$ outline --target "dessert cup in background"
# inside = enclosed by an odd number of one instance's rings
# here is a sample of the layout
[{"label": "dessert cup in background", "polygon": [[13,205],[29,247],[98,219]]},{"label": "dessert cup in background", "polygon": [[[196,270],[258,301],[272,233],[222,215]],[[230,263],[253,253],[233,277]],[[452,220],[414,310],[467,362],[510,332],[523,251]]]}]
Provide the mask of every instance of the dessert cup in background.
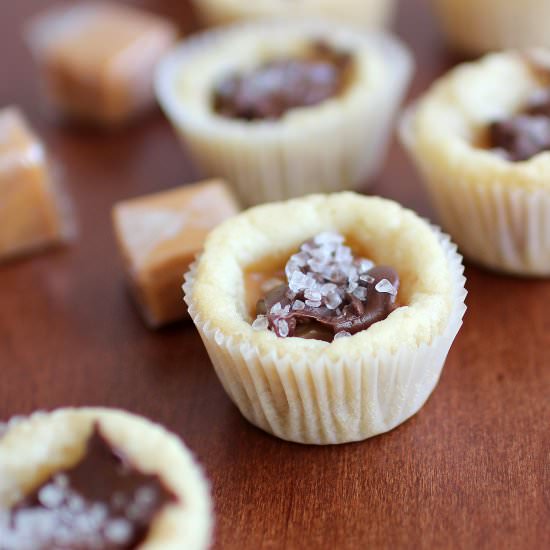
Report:
[{"label": "dessert cup in background", "polygon": [[[176,436],[148,420],[119,410],[100,408],[67,408],[48,413],[36,413],[28,417],[18,417],[4,426],[0,435],[0,531],[2,543],[7,550],[31,550],[41,544],[51,548],[72,543],[77,547],[93,547],[92,540],[101,546],[108,540],[114,544],[109,548],[126,548],[127,538],[138,534],[140,550],[203,550],[209,546],[212,528],[212,514],[208,485],[191,454]],[[142,518],[152,514],[146,510],[153,502],[162,503],[146,525]],[[106,500],[102,499],[113,484],[116,491]],[[64,525],[58,525],[57,520],[68,515],[71,519]],[[99,476],[94,473],[97,469],[113,467]]]},{"label": "dessert cup in background", "polygon": [[[281,438],[299,443],[330,444],[362,440],[392,429],[417,412],[425,402],[437,383],[449,349],[461,325],[465,307],[465,293],[462,261],[449,238],[410,211],[389,200],[363,197],[350,192],[327,195],[317,195],[255,207],[223,223],[209,235],[202,255],[187,275],[184,289],[189,311],[201,335],[218,376],[226,391],[245,417],[258,427]],[[378,264],[393,266],[400,278],[397,308],[383,320],[351,336],[327,341],[297,337],[281,337],[267,329],[258,329],[248,303],[248,272],[265,270],[280,271],[304,241],[326,231],[341,233],[356,252]]]},{"label": "dessert cup in background", "polygon": [[388,25],[393,17],[396,6],[396,0],[303,0],[289,4],[286,0],[257,0],[253,2],[246,0],[193,0],[193,4],[202,22],[208,25],[221,25],[244,19],[275,17],[281,16],[299,18],[310,17],[325,18],[332,21],[337,21],[363,27],[380,27]]},{"label": "dessert cup in background", "polygon": [[[400,131],[402,141],[421,173],[443,229],[450,234],[466,257],[491,269],[520,275],[550,276],[550,152],[543,150],[550,148],[550,118],[540,111],[549,108],[550,69],[545,64],[549,52],[539,50],[526,53],[507,52],[489,55],[478,61],[458,66],[440,79],[407,111],[402,120]],[[490,143],[494,138],[502,142]]]},{"label": "dessert cup in background", "polygon": [[475,55],[497,50],[538,46],[550,46],[549,19],[550,21],[550,3],[544,0],[431,0],[434,12],[441,24],[443,32],[452,47],[465,53]]},{"label": "dessert cup in background", "polygon": [[[189,39],[166,56],[157,70],[156,87],[159,102],[205,175],[223,178],[234,186],[243,204],[250,205],[309,194],[355,188],[363,184],[377,172],[385,155],[395,113],[407,88],[412,68],[411,58],[406,48],[390,35],[357,31],[328,23],[281,20],[243,24],[208,32]],[[295,70],[296,64],[305,63],[311,49],[320,45],[335,58],[348,63],[342,90],[313,105],[307,97],[300,106],[291,107],[276,116],[226,116],[215,109],[216,94],[224,80],[262,72],[261,78],[251,87],[254,92],[268,93],[281,85],[289,96],[294,92],[287,79],[302,77],[311,67]],[[339,68],[325,65],[310,77],[323,79]],[[310,93],[318,91],[320,87],[311,85]],[[257,97],[256,106],[267,104]],[[238,99],[247,99],[242,92]]]}]

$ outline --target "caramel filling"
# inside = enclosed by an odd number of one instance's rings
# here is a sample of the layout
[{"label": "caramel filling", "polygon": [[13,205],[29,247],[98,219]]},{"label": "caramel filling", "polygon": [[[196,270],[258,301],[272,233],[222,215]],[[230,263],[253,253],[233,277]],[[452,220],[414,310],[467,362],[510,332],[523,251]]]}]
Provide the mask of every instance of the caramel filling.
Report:
[{"label": "caramel filling", "polygon": [[373,324],[386,318],[396,307],[396,299],[399,287],[399,277],[393,268],[385,266],[376,266],[368,259],[354,256],[350,248],[344,245],[344,237],[336,233],[327,233],[318,235],[302,245],[299,252],[291,256],[285,266],[284,272],[249,272],[246,277],[247,297],[247,306],[256,316],[252,326],[255,330],[269,330],[283,338],[292,336],[330,341],[336,338],[345,337],[367,329]]},{"label": "caramel filling", "polygon": [[246,120],[278,119],[291,109],[313,106],[340,95],[345,91],[351,79],[353,57],[348,53],[337,51],[323,42],[318,42],[311,45],[307,54],[302,57],[276,59],[265,64],[248,73],[242,74],[231,74],[223,78],[215,87],[213,93],[213,110],[224,117]]}]

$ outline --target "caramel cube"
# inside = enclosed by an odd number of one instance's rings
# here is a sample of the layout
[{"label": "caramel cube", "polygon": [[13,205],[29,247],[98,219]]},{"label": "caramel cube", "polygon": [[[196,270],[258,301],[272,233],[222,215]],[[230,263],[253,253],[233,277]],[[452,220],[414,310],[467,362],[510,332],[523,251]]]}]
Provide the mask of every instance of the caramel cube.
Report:
[{"label": "caramel cube", "polygon": [[213,180],[185,186],[117,203],[113,209],[113,222],[119,247],[125,262],[128,278],[147,324],[152,327],[157,327],[184,317],[187,312],[182,293],[183,276],[202,248],[207,235],[217,224],[237,213],[239,209],[232,194],[222,181]]},{"label": "caramel cube", "polygon": [[65,205],[50,174],[44,147],[28,126],[22,114],[15,108],[6,108],[0,111],[0,261],[18,255],[58,242],[67,237],[70,230],[65,210]]},{"label": "caramel cube", "polygon": [[60,112],[65,115],[105,125],[112,125],[123,122],[152,105],[154,101],[153,84],[154,69],[158,60],[176,39],[176,28],[171,22],[158,16],[121,4],[102,2],[86,2],[55,7],[34,18],[28,26],[27,41],[39,65],[45,93],[50,103]]}]

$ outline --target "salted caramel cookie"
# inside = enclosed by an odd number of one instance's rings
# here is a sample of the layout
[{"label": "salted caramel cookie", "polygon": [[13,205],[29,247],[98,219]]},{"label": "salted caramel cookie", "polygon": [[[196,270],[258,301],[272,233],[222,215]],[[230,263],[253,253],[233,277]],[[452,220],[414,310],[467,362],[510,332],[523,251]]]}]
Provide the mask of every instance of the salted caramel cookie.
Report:
[{"label": "salted caramel cookie", "polygon": [[420,170],[439,216],[442,227],[450,233],[467,257],[490,268],[521,275],[550,276],[550,66],[546,49],[521,53],[511,52],[490,55],[476,62],[460,65],[436,82],[405,115],[401,127],[402,140]]},{"label": "salted caramel cookie", "polygon": [[446,237],[409,211],[390,201],[348,193],[317,195],[253,208],[220,225],[207,239],[204,252],[187,277],[185,292],[190,314],[200,332],[220,380],[245,417],[264,430],[291,441],[320,444],[360,440],[390,430],[418,411],[436,384],[447,353],[460,326],[465,308],[461,258]]},{"label": "salted caramel cookie", "polygon": [[202,549],[207,547],[211,530],[211,507],[206,482],[189,452],[175,436],[149,421],[122,411],[96,408],[60,409],[51,413],[39,413],[9,423],[0,437],[0,539],[3,550],[44,550],[54,548],[86,550],[97,549],[119,550],[134,549]]}]

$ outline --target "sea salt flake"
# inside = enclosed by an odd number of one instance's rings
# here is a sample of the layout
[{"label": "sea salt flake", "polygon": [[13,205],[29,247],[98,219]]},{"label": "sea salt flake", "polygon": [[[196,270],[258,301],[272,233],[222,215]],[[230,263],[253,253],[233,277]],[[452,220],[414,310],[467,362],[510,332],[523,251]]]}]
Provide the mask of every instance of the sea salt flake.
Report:
[{"label": "sea salt flake", "polygon": [[365,287],[359,286],[353,291],[353,295],[358,299],[362,301],[364,301],[367,297],[367,290]]},{"label": "sea salt flake", "polygon": [[280,336],[284,338],[288,336],[289,332],[289,327],[287,322],[283,319],[282,319],[278,321],[278,331]]},{"label": "sea salt flake", "polygon": [[385,279],[381,279],[375,286],[375,290],[380,293],[387,293],[393,296],[397,295],[397,291],[396,289],[389,280]]},{"label": "sea salt flake", "polygon": [[327,294],[325,301],[326,307],[332,310],[334,310],[342,303],[342,299],[339,294],[336,291],[332,291]]},{"label": "sea salt flake", "polygon": [[326,296],[337,289],[336,285],[332,283],[327,283],[323,285],[322,285],[319,292],[322,296]]},{"label": "sea salt flake", "polygon": [[283,309],[280,302],[276,302],[271,308],[270,310],[270,314],[273,315],[281,315],[283,310]]},{"label": "sea salt flake", "polygon": [[253,330],[267,330],[269,326],[268,318],[264,315],[258,315],[257,317],[251,325]]},{"label": "sea salt flake", "polygon": [[314,237],[314,241],[316,245],[329,244],[340,244],[344,242],[345,238],[340,234],[336,232],[331,231],[327,231],[319,234]]},{"label": "sea salt flake", "polygon": [[336,333],[334,337],[334,340],[342,338],[344,338],[352,336],[352,334],[346,331],[341,331],[337,333]]},{"label": "sea salt flake", "polygon": [[293,303],[292,308],[294,310],[299,311],[304,309],[305,308],[305,304],[304,302],[300,300],[297,300]]},{"label": "sea salt flake", "polygon": [[303,290],[306,286],[306,282],[307,276],[300,271],[294,271],[288,281],[288,283],[290,290],[297,293]]},{"label": "sea salt flake", "polygon": [[374,263],[372,261],[365,259],[361,259],[358,263],[358,270],[360,274],[363,274],[367,272],[374,267]]},{"label": "sea salt flake", "polygon": [[321,306],[322,302],[320,301],[305,300],[305,304],[308,306],[312,308],[317,308]]},{"label": "sea salt flake", "polygon": [[321,292],[316,290],[306,289],[304,293],[305,298],[310,300],[313,301],[320,301],[322,297],[322,296]]},{"label": "sea salt flake", "polygon": [[109,521],[105,527],[105,536],[109,542],[116,544],[123,544],[127,543],[130,539],[132,535],[132,528],[131,524],[127,520],[121,519],[116,519]]},{"label": "sea salt flake", "polygon": [[353,293],[358,287],[359,286],[357,282],[355,281],[350,281],[347,288],[347,292],[349,293]]},{"label": "sea salt flake", "polygon": [[40,489],[38,493],[38,498],[42,505],[47,508],[56,508],[63,502],[65,498],[65,494],[63,490],[54,483],[49,483]]},{"label": "sea salt flake", "polygon": [[359,278],[361,282],[362,281],[368,283],[373,283],[375,280],[375,278],[370,275],[366,274],[361,274]]}]

